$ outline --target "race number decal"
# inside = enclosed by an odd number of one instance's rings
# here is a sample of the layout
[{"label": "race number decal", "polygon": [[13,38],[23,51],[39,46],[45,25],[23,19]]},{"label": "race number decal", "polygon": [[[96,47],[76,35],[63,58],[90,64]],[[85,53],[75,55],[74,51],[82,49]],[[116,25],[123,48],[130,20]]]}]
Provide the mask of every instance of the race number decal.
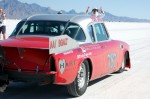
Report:
[{"label": "race number decal", "polygon": [[64,72],[66,65],[66,63],[64,59],[60,59],[59,61],[59,65],[60,73],[62,74]]},{"label": "race number decal", "polygon": [[116,60],[117,54],[116,53],[112,53],[108,55],[108,68],[111,69],[116,67]]}]

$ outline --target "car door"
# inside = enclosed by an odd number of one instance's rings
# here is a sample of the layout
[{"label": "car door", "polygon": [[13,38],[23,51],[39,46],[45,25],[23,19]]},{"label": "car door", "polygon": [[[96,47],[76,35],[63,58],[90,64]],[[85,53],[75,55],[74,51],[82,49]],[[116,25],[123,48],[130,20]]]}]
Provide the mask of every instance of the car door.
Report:
[{"label": "car door", "polygon": [[92,54],[92,57],[91,58],[93,67],[92,70],[93,74],[92,75],[92,79],[94,79],[100,77],[100,74],[102,76],[103,75],[105,70],[104,70],[103,66],[104,68],[103,64],[104,64],[105,48],[105,47],[103,43],[99,44],[99,42],[97,42],[96,34],[95,33],[94,24],[92,24],[88,26],[88,32],[90,36],[91,40],[93,43],[92,44],[88,44],[86,47],[86,49],[91,49],[89,50]]},{"label": "car door", "polygon": [[89,33],[93,42],[92,46],[94,47],[92,51],[92,55],[93,55],[92,59],[93,69],[93,75],[92,75],[95,79],[95,77],[97,78],[104,75],[108,73],[107,59],[107,55],[109,48],[109,37],[107,34],[106,36],[104,32],[103,34],[103,30],[101,24],[102,23],[94,23],[88,27]]},{"label": "car door", "polygon": [[102,57],[103,57],[103,64],[101,68],[103,70],[101,71],[105,76],[105,74],[110,73],[114,71],[115,71],[115,70],[117,66],[117,59],[118,53],[117,49],[118,49],[116,45],[116,42],[115,42],[109,38],[109,35],[106,29],[104,24],[102,23],[96,23],[95,25],[94,23],[95,32],[97,40],[97,41],[101,47],[104,51],[103,56],[99,56]]},{"label": "car door", "polygon": [[[108,68],[108,72],[111,73],[117,70],[118,66],[116,65],[118,65],[119,55],[120,50],[120,46],[119,42],[118,42],[115,40],[113,40],[109,39],[106,43],[108,50],[105,57],[106,57],[106,65]],[[101,22],[101,26],[103,33],[103,34],[108,35],[109,38],[109,34],[104,24],[102,23]]]},{"label": "car door", "polygon": [[109,52],[108,53],[110,45],[109,42],[110,42],[109,37],[105,32],[103,29],[102,24],[103,23],[95,23],[94,26],[94,30],[97,44],[99,44],[100,48],[101,48],[98,53],[99,53],[99,59],[103,58],[102,59],[101,62],[100,60],[98,64],[101,64],[99,69],[100,75],[104,75],[108,73],[108,64],[107,63],[108,59],[107,55]]}]

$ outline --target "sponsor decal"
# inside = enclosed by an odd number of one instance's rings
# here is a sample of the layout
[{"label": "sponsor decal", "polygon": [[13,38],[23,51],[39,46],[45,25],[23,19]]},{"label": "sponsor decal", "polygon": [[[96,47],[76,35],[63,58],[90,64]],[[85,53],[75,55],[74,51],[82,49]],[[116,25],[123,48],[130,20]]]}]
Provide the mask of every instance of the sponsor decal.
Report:
[{"label": "sponsor decal", "polygon": [[97,49],[101,48],[99,44],[95,44],[97,45],[91,45],[84,48],[86,51]]},{"label": "sponsor decal", "polygon": [[74,40],[68,36],[66,35],[60,35],[62,36],[50,37],[49,40],[49,54],[54,54],[55,53],[56,54],[66,51],[79,47],[79,44]]},{"label": "sponsor decal", "polygon": [[66,63],[65,59],[60,59],[59,62],[59,69],[61,74],[63,74],[65,69],[66,69],[67,66],[75,66],[76,64],[76,60],[71,60],[67,62]]},{"label": "sponsor decal", "polygon": [[72,61],[66,62],[66,66],[75,66],[76,64],[76,60],[70,60]]},{"label": "sponsor decal", "polygon": [[64,72],[66,65],[66,63],[64,59],[60,59],[59,61],[59,65],[60,73],[62,74]]},{"label": "sponsor decal", "polygon": [[92,55],[92,52],[88,52],[90,53],[84,53],[80,55],[77,55],[77,59],[84,58],[88,57],[88,56]]},{"label": "sponsor decal", "polygon": [[57,47],[67,46],[68,40],[68,38],[63,38],[61,39],[56,40],[58,39],[56,39],[52,41],[50,41],[50,47],[48,48],[53,49]]},{"label": "sponsor decal", "polygon": [[111,69],[115,67],[116,67],[116,60],[117,54],[116,53],[112,53],[108,55],[108,68]]}]

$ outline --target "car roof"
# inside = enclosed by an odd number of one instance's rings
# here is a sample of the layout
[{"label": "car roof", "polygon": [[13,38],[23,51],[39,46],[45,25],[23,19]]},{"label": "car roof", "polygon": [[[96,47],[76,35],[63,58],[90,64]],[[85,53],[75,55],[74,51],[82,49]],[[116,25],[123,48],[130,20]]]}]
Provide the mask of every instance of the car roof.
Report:
[{"label": "car roof", "polygon": [[23,21],[27,20],[30,21],[37,21],[35,20],[39,21],[37,20],[46,21],[68,21],[73,22],[79,24],[82,22],[86,23],[87,24],[92,23],[90,22],[94,22],[93,21],[90,15],[84,14],[80,15],[74,14],[41,14],[39,15],[34,15],[22,20]]},{"label": "car roof", "polygon": [[[91,24],[92,23],[98,23],[96,22],[100,23],[104,23],[101,21],[95,21],[95,20],[97,18],[93,17],[90,15],[85,14],[79,15],[75,14],[77,15],[73,14],[75,15],[69,14],[41,14],[39,15],[34,15],[25,19],[21,20],[23,21],[27,21],[25,20],[30,21],[57,21],[70,22],[80,25],[80,26],[83,30],[85,33],[86,37],[86,41],[81,43],[84,43],[82,44],[86,43],[90,43],[92,42],[90,36],[88,32],[87,26]],[[95,18],[94,20],[93,18],[94,18]]]}]

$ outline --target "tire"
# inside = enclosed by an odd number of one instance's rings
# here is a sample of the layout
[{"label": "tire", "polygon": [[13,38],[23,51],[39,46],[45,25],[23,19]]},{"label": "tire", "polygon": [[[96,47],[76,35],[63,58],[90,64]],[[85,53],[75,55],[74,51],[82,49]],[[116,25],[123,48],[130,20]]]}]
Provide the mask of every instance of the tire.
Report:
[{"label": "tire", "polygon": [[87,61],[86,60],[83,62],[82,63],[80,66],[76,79],[75,78],[74,82],[67,86],[68,92],[71,96],[77,97],[83,95],[85,92],[87,88],[89,80],[89,74],[90,76],[89,69],[89,65]]},{"label": "tire", "polygon": [[127,54],[125,54],[124,57],[122,64],[120,68],[117,72],[118,73],[123,73],[121,72],[125,71],[126,62],[127,56]]}]

